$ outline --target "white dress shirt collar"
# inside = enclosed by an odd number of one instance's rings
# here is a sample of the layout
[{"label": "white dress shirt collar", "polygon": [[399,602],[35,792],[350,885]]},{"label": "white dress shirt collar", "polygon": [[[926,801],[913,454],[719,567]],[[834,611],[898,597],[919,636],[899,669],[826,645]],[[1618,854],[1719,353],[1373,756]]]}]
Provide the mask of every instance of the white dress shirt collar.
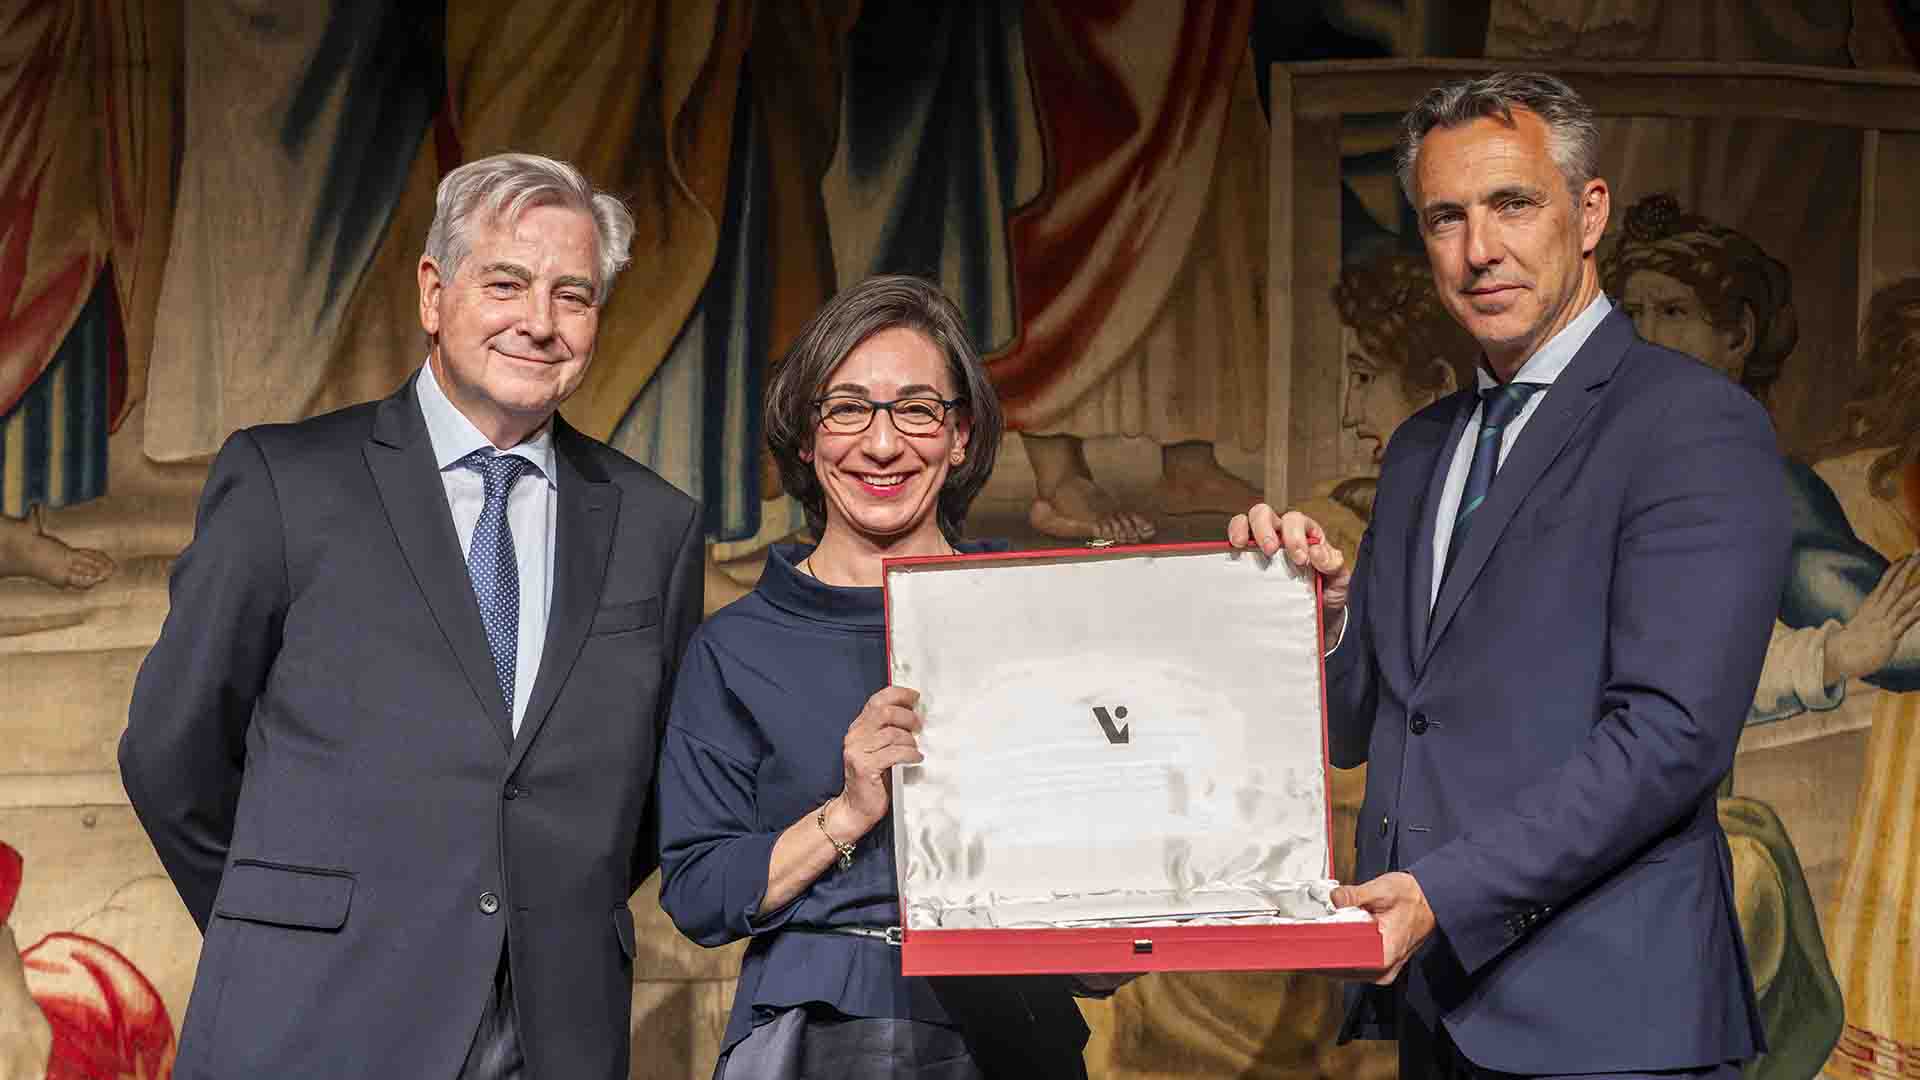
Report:
[{"label": "white dress shirt collar", "polygon": [[[437,467],[442,470],[452,467],[476,450],[492,446],[491,441],[452,403],[438,383],[429,364],[423,364],[417,380],[418,396],[434,452]],[[550,419],[538,432],[516,446],[500,452],[519,455],[536,466],[551,488],[556,486],[552,432],[553,424]]]},{"label": "white dress shirt collar", "polygon": [[[1562,374],[1594,331],[1612,310],[1611,301],[1602,293],[1597,295],[1586,308],[1535,352],[1515,375],[1512,381],[1551,384]],[[1477,367],[1477,387],[1483,392],[1499,385],[1483,363]]]}]

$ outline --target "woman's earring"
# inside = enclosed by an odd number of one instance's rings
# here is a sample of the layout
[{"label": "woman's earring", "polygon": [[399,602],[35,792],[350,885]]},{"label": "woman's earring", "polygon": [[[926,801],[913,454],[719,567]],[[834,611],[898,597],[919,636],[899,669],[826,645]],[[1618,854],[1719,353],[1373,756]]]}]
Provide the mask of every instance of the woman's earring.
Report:
[{"label": "woman's earring", "polygon": [[950,462],[954,465],[960,465],[965,459],[964,451],[956,448],[950,455]]}]

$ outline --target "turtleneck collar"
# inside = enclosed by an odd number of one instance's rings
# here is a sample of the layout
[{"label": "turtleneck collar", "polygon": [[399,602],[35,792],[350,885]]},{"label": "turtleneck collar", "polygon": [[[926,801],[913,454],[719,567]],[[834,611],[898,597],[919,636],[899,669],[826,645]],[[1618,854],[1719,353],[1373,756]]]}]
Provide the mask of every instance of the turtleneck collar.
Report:
[{"label": "turtleneck collar", "polygon": [[[756,590],[770,604],[793,615],[806,619],[877,631],[884,629],[886,620],[883,587],[844,587],[824,584],[801,569],[800,564],[815,550],[812,544],[778,544],[771,547]],[[1006,551],[1010,546],[1004,541],[963,541],[954,547],[963,554]]]}]

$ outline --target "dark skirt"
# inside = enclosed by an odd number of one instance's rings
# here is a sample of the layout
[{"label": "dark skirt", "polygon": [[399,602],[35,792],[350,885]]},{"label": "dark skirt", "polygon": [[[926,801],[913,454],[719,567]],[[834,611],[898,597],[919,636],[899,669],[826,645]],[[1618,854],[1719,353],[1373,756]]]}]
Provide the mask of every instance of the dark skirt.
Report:
[{"label": "dark skirt", "polygon": [[848,1018],[826,1009],[790,1008],[779,1013],[722,1056],[716,1066],[715,1080],[881,1080],[885,1078],[911,1078],[915,1080],[986,1080],[959,1032],[942,1025],[903,1019]]}]

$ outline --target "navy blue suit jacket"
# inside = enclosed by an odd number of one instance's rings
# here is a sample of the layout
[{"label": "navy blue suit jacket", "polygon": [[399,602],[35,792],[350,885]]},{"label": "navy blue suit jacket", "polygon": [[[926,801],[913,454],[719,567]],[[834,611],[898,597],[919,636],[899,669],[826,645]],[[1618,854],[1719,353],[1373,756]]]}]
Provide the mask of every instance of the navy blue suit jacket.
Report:
[{"label": "navy blue suit jacket", "polygon": [[556,542],[548,634],[517,737],[511,725],[412,379],[393,397],[294,424],[252,428],[230,437],[207,477],[193,542],[173,568],[167,623],[141,669],[119,755],[128,796],[205,938],[174,1075],[184,1078],[453,1077],[459,1072],[506,946],[529,1076],[625,1080],[635,927],[626,900],[658,860],[649,790],[675,668],[700,613],[702,534],[697,506],[657,476],[555,418]]},{"label": "navy blue suit jacket", "polygon": [[1394,991],[1355,990],[1343,1036],[1390,1036],[1398,1004],[1448,1029],[1465,1055],[1485,1068],[1534,1075],[1701,1067],[1757,1054],[1764,1042],[1734,908],[1730,855],[1715,813],[1715,785],[1730,765],[1759,674],[1787,565],[1790,527],[1780,460],[1765,413],[1743,390],[1694,360],[1641,341],[1618,311],[1602,322],[1520,431],[1430,613],[1434,516],[1453,449],[1475,407],[1472,393],[1457,393],[1414,415],[1395,432],[1384,459],[1372,523],[1359,549],[1346,636],[1327,662],[1331,750],[1336,766],[1370,765],[1357,834],[1357,879],[1404,868],[1420,882],[1439,924]]}]

